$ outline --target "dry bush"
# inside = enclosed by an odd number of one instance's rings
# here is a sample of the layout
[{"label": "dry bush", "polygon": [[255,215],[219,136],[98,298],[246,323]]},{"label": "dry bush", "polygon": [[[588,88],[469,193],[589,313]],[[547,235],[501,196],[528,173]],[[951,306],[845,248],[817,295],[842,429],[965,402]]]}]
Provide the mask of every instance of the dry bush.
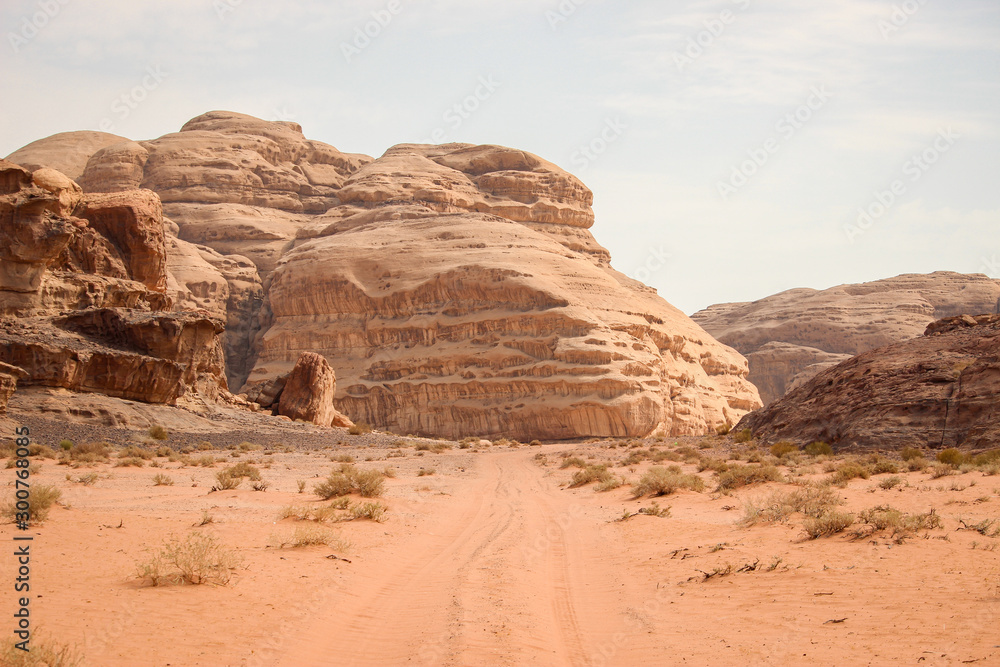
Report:
[{"label": "dry bush", "polygon": [[367,434],[372,432],[373,430],[372,426],[364,422],[357,422],[350,427],[349,426],[348,433],[351,435],[362,435]]},{"label": "dry bush", "polygon": [[977,468],[981,470],[985,470],[989,468],[995,468],[1000,462],[1000,449],[994,449],[992,450],[986,451],[971,457],[970,463]]},{"label": "dry bush", "polygon": [[587,463],[582,458],[576,457],[568,457],[561,463],[560,468],[563,469],[570,467],[587,468]]},{"label": "dry bush", "polygon": [[612,473],[608,470],[608,466],[603,464],[598,465],[589,465],[573,474],[569,487],[574,488],[587,485],[594,482],[604,482],[614,477]]},{"label": "dry bush", "polygon": [[59,457],[59,453],[50,446],[32,443],[28,447],[28,457],[50,459],[56,459]]},{"label": "dry bush", "polygon": [[805,521],[803,527],[806,534],[809,539],[817,539],[821,537],[834,535],[842,532],[854,524],[855,518],[853,514],[832,511],[822,514],[821,516],[809,518]]},{"label": "dry bush", "polygon": [[417,475],[418,477],[431,476],[435,475],[436,470],[432,468],[424,468],[422,467],[418,470]]},{"label": "dry bush", "polygon": [[633,489],[633,498],[640,498],[648,495],[657,496],[670,495],[681,489],[687,489],[698,492],[704,491],[705,485],[704,480],[696,474],[684,474],[679,466],[662,467],[654,466],[643,475]]},{"label": "dry bush", "polygon": [[[85,475],[81,475],[77,477],[74,481],[77,483],[83,484],[85,486],[91,486],[95,484],[100,478],[99,474],[95,472],[92,472]],[[67,479],[71,478],[67,473]]]},{"label": "dry bush", "polygon": [[147,581],[154,586],[169,583],[180,583],[199,584],[210,583],[227,584],[233,572],[243,561],[236,552],[225,547],[213,536],[193,531],[184,541],[174,537],[147,561],[137,565],[137,573],[140,580]]},{"label": "dry bush", "polygon": [[715,431],[717,435],[721,436],[725,436],[729,434],[731,430],[731,426],[729,423],[716,427]]},{"label": "dry bush", "polygon": [[331,456],[331,461],[342,463],[354,463],[355,459],[353,456],[346,454]]},{"label": "dry bush", "polygon": [[148,429],[147,433],[149,437],[160,441],[168,439],[169,434],[166,428],[160,425],[153,425]]},{"label": "dry bush", "polygon": [[774,465],[734,465],[718,475],[718,483],[716,491],[730,491],[734,489],[760,483],[784,481],[781,473]]},{"label": "dry bush", "polygon": [[900,458],[904,461],[910,461],[916,459],[924,458],[923,452],[918,448],[910,447],[906,447],[899,452]]},{"label": "dry bush", "polygon": [[444,451],[451,449],[451,446],[443,443],[434,443],[420,442],[415,447],[415,451],[429,451],[433,453],[441,453]]},{"label": "dry bush", "polygon": [[619,488],[625,483],[620,477],[612,475],[598,484],[595,488],[595,492],[607,492]]},{"label": "dry bush", "polygon": [[162,473],[159,473],[153,477],[153,486],[174,486],[174,480],[170,477]]},{"label": "dry bush", "polygon": [[890,477],[883,480],[879,483],[879,487],[885,490],[889,490],[898,486],[903,483],[903,479],[896,475]]},{"label": "dry bush", "polygon": [[140,468],[145,466],[145,459],[138,457],[128,457],[126,458],[121,458],[115,463],[115,467],[140,467]]},{"label": "dry bush", "polygon": [[865,526],[857,532],[857,537],[861,538],[869,536],[875,532],[890,531],[892,537],[904,537],[915,533],[920,530],[939,528],[942,524],[940,517],[932,510],[927,513],[911,515],[886,505],[882,505],[860,511],[858,517]]},{"label": "dry bush", "polygon": [[222,490],[235,490],[240,486],[243,480],[242,477],[233,476],[228,468],[217,472],[216,475],[217,485],[213,487],[213,489]]},{"label": "dry bush", "polygon": [[722,473],[729,469],[729,464],[721,458],[707,457],[703,457],[698,463],[698,471],[703,472],[707,470],[718,473]]},{"label": "dry bush", "polygon": [[139,458],[145,460],[149,460],[155,458],[155,453],[149,450],[134,445],[130,445],[118,451],[117,456],[119,459],[130,458]]},{"label": "dry bush", "polygon": [[19,522],[18,515],[27,512],[29,516],[28,525],[35,525],[44,521],[48,518],[51,508],[61,497],[61,491],[53,485],[32,484],[27,491],[27,499],[18,499],[16,496],[4,504],[0,510],[0,514],[13,524]]},{"label": "dry bush", "polygon": [[944,463],[938,463],[933,466],[931,470],[931,479],[937,479],[954,474],[955,470],[950,464]]},{"label": "dry bush", "polygon": [[36,630],[30,641],[30,651],[24,651],[16,647],[17,639],[5,639],[0,646],[0,665],[7,667],[77,667],[83,664],[83,658],[76,649],[67,644],[61,644],[47,638],[40,638]]},{"label": "dry bush", "polygon": [[70,450],[63,452],[60,458],[60,463],[64,464],[75,463],[82,464],[105,463],[110,460],[111,446],[106,443],[100,442],[75,444]]},{"label": "dry bush", "polygon": [[353,519],[365,519],[377,522],[383,522],[385,519],[385,515],[389,508],[382,503],[374,502],[366,502],[352,505],[349,509],[350,514]]},{"label": "dry bush", "polygon": [[881,455],[873,454],[868,458],[867,465],[872,475],[885,474],[895,474],[900,471],[897,463]]},{"label": "dry bush", "polygon": [[344,464],[337,470],[331,473],[327,479],[313,486],[314,492],[323,499],[345,496],[352,493],[368,498],[381,496],[384,491],[385,477],[381,471],[367,469],[361,471],[351,464]]},{"label": "dry bush", "polygon": [[796,512],[804,514],[808,517],[817,518],[830,511],[843,501],[829,487],[819,486],[810,486],[788,492],[775,491],[762,500],[747,499],[744,504],[744,514],[737,524],[747,527],[760,523],[774,523],[783,521]]},{"label": "dry bush", "polygon": [[752,433],[750,429],[744,429],[736,432],[733,436],[736,443],[745,443],[750,442],[753,438]]},{"label": "dry bush", "polygon": [[869,479],[871,474],[870,469],[856,460],[842,462],[835,470],[832,477],[829,481],[840,486],[846,486],[848,482],[854,479]]},{"label": "dry bush", "polygon": [[907,469],[912,472],[921,471],[927,468],[930,464],[925,458],[921,457],[918,457],[907,460]]}]

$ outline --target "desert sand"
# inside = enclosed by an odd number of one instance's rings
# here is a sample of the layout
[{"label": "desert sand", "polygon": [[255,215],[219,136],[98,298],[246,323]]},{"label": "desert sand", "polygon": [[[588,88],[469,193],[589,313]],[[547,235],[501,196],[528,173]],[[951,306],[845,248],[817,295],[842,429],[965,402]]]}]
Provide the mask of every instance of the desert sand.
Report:
[{"label": "desert sand", "polygon": [[[118,467],[121,457],[77,467],[42,458],[32,483],[56,485],[63,495],[45,522],[32,528],[33,624],[47,638],[76,650],[86,665],[696,665],[999,664],[1000,575],[999,520],[980,532],[967,528],[1000,518],[1000,476],[966,468],[935,478],[934,465],[912,472],[896,457],[900,471],[828,486],[850,513],[885,504],[911,514],[935,512],[942,525],[902,535],[859,530],[860,521],[840,534],[807,540],[798,512],[772,524],[740,525],[748,504],[780,492],[813,487],[845,458],[794,454],[775,461],[767,450],[721,437],[526,445],[504,442],[444,443],[380,434],[353,436],[335,428],[318,437],[261,435],[264,448],[192,446],[199,439],[176,434],[144,447],[166,446],[190,453],[150,458],[143,467]],[[382,521],[317,522],[280,517],[285,509],[326,507],[311,488],[350,456],[358,469],[392,470],[379,501],[388,508]],[[137,566],[169,539],[194,533],[211,535],[242,560],[226,584],[151,584],[137,576]],[[614,476],[636,483],[652,464],[651,457],[701,477],[706,489],[635,499],[628,483],[605,492],[569,484],[579,465],[609,464]],[[785,480],[717,493],[717,475],[704,466],[737,458],[776,463]],[[258,467],[269,488],[210,491],[220,470],[243,460]],[[301,527],[325,531],[326,545],[290,546]],[[5,549],[0,567],[13,572],[13,556]],[[172,486],[153,486],[158,473],[172,478]],[[8,523],[0,526],[3,541],[18,532]],[[2,615],[13,613],[12,596],[4,596]],[[204,456],[221,461],[208,467],[196,463]]]}]

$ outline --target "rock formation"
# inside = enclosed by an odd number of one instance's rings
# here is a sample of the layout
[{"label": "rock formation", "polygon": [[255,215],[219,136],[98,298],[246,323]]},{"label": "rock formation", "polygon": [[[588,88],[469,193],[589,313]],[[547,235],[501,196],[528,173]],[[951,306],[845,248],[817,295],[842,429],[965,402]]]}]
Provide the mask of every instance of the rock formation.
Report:
[{"label": "rock formation", "polygon": [[105,194],[84,194],[79,186],[62,173],[45,167],[32,172],[4,160],[0,164],[0,355],[4,403],[13,390],[7,364],[18,367],[19,383],[98,393],[145,402],[175,404],[185,394],[215,400],[225,389],[221,341],[222,321],[196,313],[170,311],[164,223],[158,196],[145,190]]},{"label": "rock formation", "polygon": [[[87,142],[74,156],[90,151],[79,180],[88,198],[99,192],[106,202],[139,186],[158,193],[166,216],[167,281],[162,292],[179,305],[226,318],[225,353],[230,384],[265,407],[282,406],[283,378],[293,372],[303,353],[318,352],[337,373],[334,407],[354,419],[399,432],[453,437],[504,435],[523,439],[702,433],[736,420],[760,404],[756,389],[746,381],[747,362],[646,287],[611,269],[609,253],[591,236],[593,194],[575,177],[534,155],[509,148],[461,144],[396,146],[377,160],[306,139],[297,124],[269,122],[231,112],[210,112],[188,122],[180,132],[150,141]],[[117,249],[127,273],[126,241],[115,237],[106,253],[90,259],[121,273],[110,261]],[[26,160],[39,150],[38,142],[17,153]]]},{"label": "rock formation", "polygon": [[336,379],[335,372],[325,358],[315,353],[308,352],[301,354],[292,371],[284,380],[277,412],[292,419],[310,422],[322,426],[350,427],[354,423],[335,409],[334,400],[336,389]]},{"label": "rock formation", "polygon": [[923,336],[864,353],[819,374],[777,402],[744,418],[736,429],[749,428],[753,434],[767,442],[786,440],[802,443],[825,440],[837,449],[898,449],[904,447],[938,448],[964,446],[980,448],[1000,445],[1000,321],[1000,315],[954,317],[930,325]]},{"label": "rock formation", "polygon": [[969,313],[976,314],[1000,312],[1000,282],[981,275],[966,275],[949,272],[938,272],[926,275],[905,275],[864,284],[838,286],[827,290],[794,289],[751,303],[718,304],[696,314],[691,317],[720,341],[733,347],[747,357],[750,370],[749,378],[757,387],[765,404],[769,404],[817,373],[856,354],[921,335],[927,325],[938,319]]},{"label": "rock formation", "polygon": [[0,415],[5,412],[10,398],[16,390],[18,380],[26,379],[28,375],[24,370],[16,366],[0,362]]}]

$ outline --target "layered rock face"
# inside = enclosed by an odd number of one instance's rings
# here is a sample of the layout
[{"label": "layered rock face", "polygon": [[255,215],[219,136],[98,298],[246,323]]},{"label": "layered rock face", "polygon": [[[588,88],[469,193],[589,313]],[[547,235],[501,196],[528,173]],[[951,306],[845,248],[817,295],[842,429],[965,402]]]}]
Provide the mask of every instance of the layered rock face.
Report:
[{"label": "layered rock face", "polygon": [[349,417],[399,432],[451,437],[505,435],[522,439],[704,433],[761,405],[755,388],[748,382],[746,361],[644,286],[612,270],[608,253],[593,237],[592,193],[575,177],[530,153],[501,147],[460,144],[396,146],[377,161],[306,139],[295,123],[272,123],[230,112],[210,112],[187,123],[180,132],[151,141],[121,141],[94,148],[79,179],[86,192],[118,193],[142,186],[158,193],[168,219],[166,295],[227,319],[225,356],[231,385],[268,406],[281,399],[282,378],[292,372],[303,353],[318,352],[337,373],[333,405]]},{"label": "layered rock face", "polygon": [[819,440],[831,443],[836,449],[897,449],[909,446],[932,448],[965,446],[978,448],[998,446],[1000,439],[1000,315],[950,318],[928,326],[926,335],[862,354],[819,374],[777,402],[744,418],[736,428],[749,428],[753,434],[766,441],[787,440],[803,443]]},{"label": "layered rock face", "polygon": [[[0,164],[0,360],[20,370],[19,384],[58,387],[154,403],[176,404],[182,396],[196,395],[213,400],[225,389],[221,340],[222,322],[202,314],[170,311],[171,299],[166,292],[169,276],[162,212],[158,196],[144,190],[106,194],[84,194],[79,186],[62,173],[45,167],[32,172],[6,161]],[[14,391],[5,380],[3,393]]]},{"label": "layered rock face", "polygon": [[769,404],[817,373],[854,355],[889,344],[919,336],[932,321],[951,316],[1000,312],[1000,282],[981,275],[966,275],[949,272],[938,272],[925,275],[905,275],[870,283],[840,286],[826,290],[795,289],[750,303],[719,304],[695,314],[691,317],[719,340],[745,354],[749,362],[750,379],[758,388],[765,404]]},{"label": "layered rock face", "polygon": [[318,354],[309,352],[302,354],[290,374],[284,380],[277,412],[294,420],[302,420],[322,426],[350,427],[354,423],[334,408],[336,377],[334,371],[325,358]]}]

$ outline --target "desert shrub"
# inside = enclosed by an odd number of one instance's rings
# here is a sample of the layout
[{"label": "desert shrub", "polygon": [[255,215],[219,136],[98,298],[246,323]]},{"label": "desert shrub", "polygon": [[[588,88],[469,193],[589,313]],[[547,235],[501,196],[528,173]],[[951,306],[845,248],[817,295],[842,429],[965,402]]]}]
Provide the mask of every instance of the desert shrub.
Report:
[{"label": "desert shrub", "polygon": [[830,481],[839,485],[845,485],[850,481],[854,479],[870,479],[871,472],[868,467],[857,461],[846,461],[837,466]]},{"label": "desert shrub", "polygon": [[354,519],[365,519],[377,522],[381,522],[385,520],[385,515],[388,509],[384,504],[376,502],[366,502],[353,505],[349,508],[350,515]]},{"label": "desert shrub", "polygon": [[372,432],[373,430],[372,426],[364,422],[357,422],[348,428],[348,433],[355,436],[367,434]]},{"label": "desert shrub", "polygon": [[821,515],[822,516],[809,518],[805,521],[803,527],[806,534],[809,539],[815,539],[840,533],[853,525],[855,518],[853,514],[830,511]]},{"label": "desert shrub", "polygon": [[343,454],[331,457],[331,460],[336,462],[343,463],[354,463],[355,459],[352,455]]},{"label": "desert shrub", "polygon": [[73,442],[68,439],[62,439],[59,444],[60,449],[64,451],[70,451],[73,447]]},{"label": "desert shrub", "polygon": [[889,473],[894,474],[899,471],[899,467],[896,462],[881,455],[873,454],[867,459],[867,465],[872,475],[885,474]]},{"label": "desert shrub", "polygon": [[718,474],[718,482],[716,491],[727,491],[755,484],[783,480],[781,473],[774,465],[733,465],[727,471]]},{"label": "desert shrub", "polygon": [[584,460],[578,457],[571,457],[567,458],[561,463],[560,468],[563,469],[570,467],[586,468],[588,464]]},{"label": "desert shrub", "polygon": [[[85,475],[81,475],[77,477],[74,481],[81,484],[85,486],[91,486],[95,484],[99,480],[99,476],[97,472],[92,472]],[[69,479],[69,475],[67,475],[67,479]]]},{"label": "desert shrub", "polygon": [[831,456],[833,453],[832,447],[828,443],[821,441],[815,441],[805,446],[804,453],[810,456]]},{"label": "desert shrub", "polygon": [[619,488],[625,483],[620,477],[613,475],[600,482],[595,488],[595,492],[607,492]]},{"label": "desert shrub", "polygon": [[262,480],[260,470],[255,466],[246,461],[242,461],[225,470],[233,477],[236,478],[245,478],[251,481],[258,481]]},{"label": "desert shrub", "polygon": [[738,524],[745,526],[751,526],[760,523],[774,523],[783,521],[796,512],[815,518],[820,517],[842,502],[838,496],[829,487],[819,486],[810,486],[788,492],[775,491],[763,499],[747,499],[744,504],[744,513]]},{"label": "desert shrub", "polygon": [[786,441],[782,441],[775,444],[770,447],[770,452],[774,457],[782,458],[794,452],[799,451],[797,446],[793,443]]},{"label": "desert shrub", "polygon": [[900,456],[903,461],[910,461],[916,459],[924,458],[923,452],[918,448],[911,447],[907,447],[902,449],[899,453]]},{"label": "desert shrub", "polygon": [[432,468],[423,468],[423,467],[418,470],[417,477],[429,476],[433,476],[436,472],[436,470]]},{"label": "desert shrub", "polygon": [[729,434],[731,430],[731,425],[727,423],[716,427],[715,431],[717,435],[721,436],[725,436]]},{"label": "desert shrub", "polygon": [[687,489],[698,492],[703,491],[705,486],[704,481],[700,476],[693,474],[684,474],[679,466],[662,467],[654,466],[643,475],[633,489],[633,498],[640,498],[648,495],[657,496],[670,495],[681,489]]},{"label": "desert shrub", "polygon": [[117,455],[119,459],[128,458],[139,458],[145,460],[149,460],[155,457],[154,452],[142,448],[135,445],[130,445],[123,449],[119,450]]},{"label": "desert shrub", "polygon": [[586,485],[595,482],[604,482],[609,479],[613,478],[613,474],[608,470],[608,465],[589,465],[573,474],[569,487],[574,488]]},{"label": "desert shrub", "polygon": [[126,458],[121,458],[115,463],[115,467],[140,467],[140,468],[145,466],[145,459],[138,457],[128,457]]},{"label": "desert shrub", "polygon": [[159,473],[153,477],[153,486],[174,486],[174,480],[170,477],[162,473]]},{"label": "desert shrub", "polygon": [[169,434],[166,428],[160,425],[153,425],[148,429],[147,433],[149,437],[158,440],[165,440],[168,438]]},{"label": "desert shrub", "polygon": [[212,488],[219,490],[236,490],[241,484],[244,478],[232,475],[230,468],[216,472],[217,485]]},{"label": "desert shrub", "polygon": [[384,492],[384,474],[376,470],[360,470],[352,465],[344,464],[337,470],[332,472],[326,480],[314,485],[314,490],[317,495],[324,499],[343,496],[353,493],[366,497],[378,497]]},{"label": "desert shrub", "polygon": [[174,454],[174,450],[170,446],[162,445],[157,448],[156,453],[156,457],[168,457]]},{"label": "desert shrub", "polygon": [[735,442],[740,443],[745,443],[750,442],[753,438],[752,433],[750,429],[745,429],[738,431],[733,435]]},{"label": "desert shrub", "polygon": [[[695,460],[700,458],[699,452],[693,448],[689,446],[682,446],[674,450],[674,453],[684,459],[690,459]],[[651,450],[652,453],[652,447]]]},{"label": "desert shrub", "polygon": [[38,484],[32,484],[27,491],[27,498],[20,498],[16,496],[3,505],[0,509],[0,514],[14,524],[19,521],[18,515],[28,511],[29,516],[28,525],[33,525],[43,522],[48,518],[51,508],[61,497],[61,491],[52,485]]},{"label": "desert shrub", "polygon": [[28,445],[28,457],[47,459],[54,459],[58,458],[59,454],[56,450],[49,446],[33,443]]},{"label": "desert shrub", "polygon": [[965,454],[956,448],[949,448],[937,453],[936,460],[943,464],[949,465],[956,468],[965,462],[966,458]]},{"label": "desert shrub", "polygon": [[30,651],[24,651],[16,647],[16,643],[21,640],[12,638],[3,640],[0,644],[0,665],[7,667],[76,667],[83,664],[83,657],[71,645],[58,643],[47,638],[39,638],[36,631],[30,641]]},{"label": "desert shrub", "polygon": [[1000,463],[1000,449],[994,449],[972,456],[970,463],[980,469]]},{"label": "desert shrub", "polygon": [[264,446],[258,444],[245,441],[237,445],[238,449],[242,452],[249,452],[262,450]]},{"label": "desert shrub", "polygon": [[260,480],[251,483],[251,487],[254,491],[258,492],[262,492],[266,491],[270,484],[265,480]]},{"label": "desert shrub", "polygon": [[227,584],[233,572],[243,561],[236,553],[220,544],[214,536],[193,531],[182,541],[177,538],[172,538],[157,552],[152,554],[149,560],[138,564],[137,573],[140,580],[147,581],[154,587],[165,583],[178,583],[201,584],[208,583]]},{"label": "desert shrub", "polygon": [[332,536],[329,530],[314,525],[312,526],[306,525],[296,527],[291,544],[292,547],[325,546],[330,542]]},{"label": "desert shrub", "polygon": [[698,461],[698,471],[701,472],[708,470],[718,473],[724,472],[729,469],[729,464],[721,458],[704,457]]},{"label": "desert shrub", "polygon": [[941,519],[933,510],[927,513],[911,515],[886,505],[881,505],[861,511],[857,517],[868,527],[868,531],[859,531],[859,536],[865,536],[874,532],[889,531],[893,537],[910,535],[920,530],[937,528],[941,527]]},{"label": "desert shrub", "polygon": [[297,480],[297,492],[300,494],[304,493],[307,484],[306,480]]},{"label": "desert shrub", "polygon": [[895,475],[881,481],[879,484],[879,487],[885,490],[889,490],[896,487],[903,483],[903,479],[896,475]]},{"label": "desert shrub", "polygon": [[647,458],[648,454],[645,450],[639,449],[630,452],[621,462],[621,466],[634,466],[640,464]]},{"label": "desert shrub", "polygon": [[954,468],[949,464],[945,463],[938,463],[933,466],[931,470],[931,479],[937,479],[954,474],[955,472]]},{"label": "desert shrub", "polygon": [[927,468],[930,464],[925,458],[921,457],[916,457],[918,458],[913,458],[907,461],[907,469],[912,472],[921,471]]},{"label": "desert shrub", "polygon": [[111,446],[106,443],[100,442],[93,442],[89,443],[83,443],[74,445],[70,450],[63,452],[61,459],[61,463],[79,463],[84,464],[109,462],[111,450]]}]

